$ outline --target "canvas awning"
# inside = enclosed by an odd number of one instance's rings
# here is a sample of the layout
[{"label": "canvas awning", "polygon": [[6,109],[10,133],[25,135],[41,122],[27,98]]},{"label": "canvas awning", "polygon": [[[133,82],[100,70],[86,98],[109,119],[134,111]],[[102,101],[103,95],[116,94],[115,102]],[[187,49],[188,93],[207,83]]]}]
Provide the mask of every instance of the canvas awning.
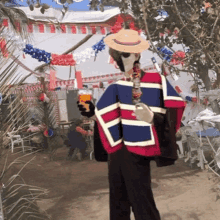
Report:
[{"label": "canvas awning", "polygon": [[18,7],[23,11],[24,11],[28,18],[35,21],[62,23],[98,23],[105,22],[111,18],[115,16],[120,14],[120,9],[118,8],[109,9],[104,11],[105,12],[97,11],[68,11],[63,18],[62,11],[57,9],[51,8],[47,9],[46,13],[44,14],[40,13],[40,8],[36,8],[32,11],[30,11],[29,7]]}]

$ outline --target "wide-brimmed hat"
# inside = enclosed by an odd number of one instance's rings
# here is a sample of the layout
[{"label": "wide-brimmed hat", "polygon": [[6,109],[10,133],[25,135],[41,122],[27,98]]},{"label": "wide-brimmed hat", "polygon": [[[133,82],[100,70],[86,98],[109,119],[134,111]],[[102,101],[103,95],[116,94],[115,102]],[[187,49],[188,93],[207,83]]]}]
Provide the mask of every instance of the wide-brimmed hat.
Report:
[{"label": "wide-brimmed hat", "polygon": [[107,36],[104,40],[104,41],[109,47],[118,51],[129,53],[140,53],[149,48],[149,43],[139,35],[137,31],[128,29],[121,29],[118,33]]}]

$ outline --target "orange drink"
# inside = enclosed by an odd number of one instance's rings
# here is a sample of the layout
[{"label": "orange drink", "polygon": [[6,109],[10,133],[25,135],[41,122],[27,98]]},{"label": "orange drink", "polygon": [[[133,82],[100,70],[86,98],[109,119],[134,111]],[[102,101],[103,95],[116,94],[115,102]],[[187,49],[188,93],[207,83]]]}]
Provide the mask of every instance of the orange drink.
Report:
[{"label": "orange drink", "polygon": [[92,91],[88,90],[79,90],[78,95],[78,101],[85,107],[88,112],[89,110],[89,104],[84,103],[87,101],[91,101],[92,99]]}]

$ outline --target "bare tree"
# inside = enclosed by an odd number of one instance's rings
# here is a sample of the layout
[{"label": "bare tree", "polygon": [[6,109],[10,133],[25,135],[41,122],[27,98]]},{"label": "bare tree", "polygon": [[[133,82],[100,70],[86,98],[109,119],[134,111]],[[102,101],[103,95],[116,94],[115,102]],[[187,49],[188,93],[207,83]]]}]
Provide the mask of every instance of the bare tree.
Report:
[{"label": "bare tree", "polygon": [[[92,0],[90,4],[92,9],[106,5],[118,5],[122,13],[125,13],[129,11],[133,13],[136,25],[145,32],[147,40],[149,40],[151,44],[150,50],[155,54],[156,52],[169,69],[177,74],[181,72],[188,72],[193,73],[196,78],[200,80],[201,84],[200,88],[202,87],[207,91],[218,87],[220,83],[220,54],[219,50],[220,46],[219,42],[220,38],[220,22],[219,18],[220,6],[220,1],[209,0],[208,2],[201,0],[123,0],[125,1],[117,0],[108,1],[104,0],[100,4],[97,0]],[[157,48],[163,48],[165,47],[173,53],[172,57],[184,64],[180,67],[164,59],[164,54]],[[208,74],[209,70],[213,70],[218,76],[213,86]],[[175,45],[182,45],[184,53],[184,57],[179,57],[175,50]],[[214,112],[220,114],[220,109],[216,100],[210,102],[210,103]],[[194,86],[194,90],[199,90],[199,85]],[[167,16],[162,15],[167,14]]]}]

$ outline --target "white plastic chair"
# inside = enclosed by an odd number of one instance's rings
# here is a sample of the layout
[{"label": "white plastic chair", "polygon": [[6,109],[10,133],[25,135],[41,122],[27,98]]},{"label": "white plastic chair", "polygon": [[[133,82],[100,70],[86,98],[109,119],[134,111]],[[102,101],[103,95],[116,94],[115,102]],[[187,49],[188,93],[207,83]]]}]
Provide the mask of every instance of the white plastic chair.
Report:
[{"label": "white plastic chair", "polygon": [[14,149],[14,145],[17,144],[21,144],[23,151],[24,154],[24,142],[20,135],[13,135],[13,134],[8,132],[8,135],[11,142],[11,149],[13,154]]},{"label": "white plastic chair", "polygon": [[208,168],[218,176],[220,177],[220,147],[219,147],[215,155],[213,160],[208,164]]}]

